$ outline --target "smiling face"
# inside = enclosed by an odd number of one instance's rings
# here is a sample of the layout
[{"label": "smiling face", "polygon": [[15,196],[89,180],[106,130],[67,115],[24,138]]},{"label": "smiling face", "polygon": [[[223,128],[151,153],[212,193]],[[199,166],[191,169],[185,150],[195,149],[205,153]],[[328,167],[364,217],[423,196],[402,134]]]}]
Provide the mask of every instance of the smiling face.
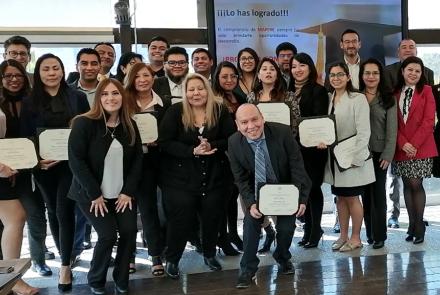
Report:
[{"label": "smiling face", "polygon": [[343,49],[344,55],[348,57],[356,57],[361,47],[361,42],[359,39],[358,35],[354,33],[347,33],[343,35],[342,40],[340,44],[341,49]]},{"label": "smiling face", "polygon": [[44,60],[43,60],[40,66],[40,70],[39,71],[42,83],[45,85],[45,88],[54,88],[59,87],[61,81],[63,77],[63,73],[62,68],[58,60],[54,58],[48,58]]},{"label": "smiling face", "polygon": [[291,72],[296,82],[303,82],[307,80],[308,80],[310,73],[310,69],[308,65],[303,63],[298,62],[296,59],[293,59],[292,61],[292,65]]},{"label": "smiling face", "polygon": [[118,89],[113,83],[109,83],[103,90],[101,94],[101,104],[103,108],[107,113],[111,115],[115,115],[118,114],[122,106],[122,95]]},{"label": "smiling face", "polygon": [[208,96],[208,92],[202,80],[198,78],[194,78],[192,79],[187,81],[186,88],[186,97],[188,101],[189,104],[193,107],[201,107],[206,105]]},{"label": "smiling face", "polygon": [[421,77],[422,73],[422,69],[420,64],[416,63],[410,63],[402,70],[402,74],[404,79],[405,85],[410,86],[415,86],[419,81]]},{"label": "smiling face", "polygon": [[14,93],[18,92],[22,89],[24,85],[24,81],[26,77],[20,72],[20,70],[15,67],[11,66],[7,66],[4,72],[2,79],[2,84],[5,89],[12,93]]},{"label": "smiling face", "polygon": [[370,63],[369,64],[365,64],[364,69],[362,76],[362,78],[367,88],[373,89],[377,88],[380,81],[380,72],[379,68],[376,64]]},{"label": "smiling face", "polygon": [[219,77],[219,84],[222,89],[226,91],[231,91],[237,86],[238,78],[233,69],[229,67],[224,67],[220,70]]},{"label": "smiling face", "polygon": [[236,124],[239,131],[242,135],[251,140],[255,140],[261,138],[264,130],[264,118],[255,105],[251,104],[244,104],[237,109],[236,116]]},{"label": "smiling face", "polygon": [[254,58],[249,52],[245,51],[244,50],[239,58],[239,61],[240,67],[243,72],[251,72],[255,69],[256,65],[256,62]]},{"label": "smiling face", "polygon": [[136,74],[135,83],[135,89],[139,92],[146,92],[150,91],[153,85],[154,78],[153,76],[148,69],[144,67],[139,70]]},{"label": "smiling face", "polygon": [[95,49],[98,53],[100,55],[101,63],[103,74],[109,73],[108,72],[113,66],[116,57],[114,49],[110,46],[105,44],[99,44]]},{"label": "smiling face", "polygon": [[277,73],[276,69],[274,65],[268,61],[264,61],[266,62],[263,62],[260,69],[258,73],[258,78],[261,80],[262,84],[274,84],[277,78]]},{"label": "smiling face", "polygon": [[345,90],[348,82],[351,78],[345,72],[343,68],[339,66],[336,66],[331,68],[329,75],[329,80],[332,87],[336,90]]},{"label": "smiling face", "polygon": [[80,79],[88,82],[97,81],[97,77],[99,73],[101,66],[97,56],[93,54],[82,54],[79,61],[77,65],[77,69],[80,74]]},{"label": "smiling face", "polygon": [[162,63],[164,60],[164,54],[167,49],[167,45],[165,42],[156,40],[158,41],[152,41],[148,47],[148,51],[149,61],[153,63]]},{"label": "smiling face", "polygon": [[192,64],[196,73],[201,73],[201,74],[210,72],[213,65],[213,60],[211,60],[206,52],[200,52],[194,53],[193,57],[192,58]]},{"label": "smiling face", "polygon": [[398,56],[400,59],[402,61],[411,56],[415,56],[417,55],[417,51],[416,44],[413,40],[409,39],[406,39],[401,41],[398,49]]}]

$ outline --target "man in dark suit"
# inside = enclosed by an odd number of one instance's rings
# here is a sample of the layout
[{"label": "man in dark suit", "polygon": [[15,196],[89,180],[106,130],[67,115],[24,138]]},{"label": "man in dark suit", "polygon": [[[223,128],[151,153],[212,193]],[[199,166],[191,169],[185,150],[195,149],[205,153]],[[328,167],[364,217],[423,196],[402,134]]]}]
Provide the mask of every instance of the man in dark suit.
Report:
[{"label": "man in dark suit", "polygon": [[[417,55],[417,49],[415,41],[411,39],[403,39],[399,44],[397,52],[399,57],[400,61],[392,64],[385,67],[384,72],[385,83],[390,90],[394,90],[397,84],[398,71],[399,71],[401,66],[401,62],[408,57]],[[399,228],[399,223],[398,219],[400,215],[400,189],[399,178],[393,175],[390,167],[388,174],[389,192],[390,190],[389,197],[391,202],[392,202],[391,215],[388,221],[388,227],[395,228]],[[425,66],[424,73],[427,82],[431,87],[434,83],[434,74],[432,70]]]},{"label": "man in dark suit", "polygon": [[230,137],[228,149],[233,175],[246,208],[244,223],[244,253],[240,263],[240,274],[236,288],[246,288],[250,286],[258,268],[259,259],[256,254],[258,249],[259,237],[263,220],[263,215],[257,208],[255,187],[262,184],[259,180],[256,184],[256,180],[261,179],[261,167],[264,166],[264,183],[294,184],[299,189],[299,210],[287,216],[278,216],[276,225],[277,235],[277,247],[273,255],[279,265],[279,271],[284,274],[294,274],[294,267],[290,260],[291,256],[289,251],[295,228],[295,217],[303,215],[306,207],[307,198],[311,188],[311,182],[304,168],[301,152],[292,132],[288,126],[276,123],[265,123],[262,115],[256,106],[252,104],[244,104],[237,109],[236,116],[236,123],[239,131]]}]

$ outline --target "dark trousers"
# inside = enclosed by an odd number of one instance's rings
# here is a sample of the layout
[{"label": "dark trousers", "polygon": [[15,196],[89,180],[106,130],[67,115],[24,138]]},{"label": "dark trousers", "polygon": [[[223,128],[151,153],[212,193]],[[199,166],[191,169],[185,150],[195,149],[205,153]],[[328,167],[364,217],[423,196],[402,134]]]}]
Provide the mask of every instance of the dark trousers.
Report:
[{"label": "dark trousers", "polygon": [[[258,219],[253,218],[247,209],[244,219],[243,241],[244,245],[244,252],[240,264],[241,272],[249,272],[247,273],[255,274],[258,269],[259,260],[256,254],[257,254],[261,230],[261,226],[264,220],[264,216]],[[291,254],[289,250],[293,237],[296,226],[295,225],[296,217],[292,215],[290,216],[277,216],[276,223],[276,235],[277,245],[273,257],[278,263],[283,264],[291,258]]]},{"label": "dark trousers", "polygon": [[304,216],[305,221],[304,228],[304,239],[309,242],[314,243],[318,242],[321,237],[322,233],[321,222],[323,209],[324,199],[320,183],[313,183],[309,196],[307,205],[306,210]]},{"label": "dark trousers", "polygon": [[86,232],[86,228],[88,224],[87,218],[84,215],[78,207],[76,205],[75,210],[75,228],[74,241],[72,253],[72,258],[77,256],[81,254],[83,252],[84,248],[83,241],[84,243]]},{"label": "dark trousers", "polygon": [[48,211],[56,212],[57,221],[57,226],[51,225],[51,230],[56,244],[61,256],[61,262],[63,266],[70,265],[70,261],[72,252],[75,228],[75,201],[71,200],[67,196],[72,180],[72,175],[69,167],[67,161],[64,161],[47,170],[40,170],[35,176],[36,183],[40,190],[47,207]]},{"label": "dark trousers", "polygon": [[386,214],[387,210],[386,183],[387,170],[380,167],[380,153],[373,152],[373,161],[376,181],[370,184],[365,186],[365,192],[362,196],[363,209],[364,213],[364,220],[366,228],[367,239],[375,241],[385,241],[387,238],[387,233]]},{"label": "dark trousers", "polygon": [[166,233],[165,227],[161,226],[159,215],[159,207],[162,207],[162,204],[158,202],[158,192],[157,181],[158,183],[157,174],[158,168],[151,164],[147,155],[145,155],[143,161],[143,177],[140,183],[137,199],[138,208],[141,216],[144,236],[147,242],[149,255],[154,256],[160,256],[164,250]]},{"label": "dark trousers", "polygon": [[201,236],[201,241],[204,256],[209,258],[215,256],[216,252],[216,244],[218,236],[220,223],[222,219],[225,200],[224,194],[225,190],[221,188],[206,192],[206,194],[190,192],[175,188],[167,187],[163,187],[162,190],[164,200],[167,218],[167,246],[166,255],[167,261],[174,263],[178,263],[184,251],[186,243],[193,232],[193,226],[198,223],[197,216],[200,216]]},{"label": "dark trousers", "polygon": [[115,266],[113,272],[113,281],[121,288],[127,288],[129,279],[129,262],[134,250],[132,241],[136,239],[137,226],[136,221],[136,206],[135,202],[131,211],[127,207],[124,212],[116,213],[115,209],[116,207],[115,203],[117,199],[109,199],[106,204],[108,211],[103,218],[101,215],[95,216],[94,213],[90,213],[91,202],[78,203],[78,206],[97,232],[98,239],[94,249],[93,255],[88,274],[88,283],[91,287],[100,288],[105,286],[107,273],[109,266],[111,257],[112,249],[118,238],[118,246],[115,261]]},{"label": "dark trousers", "polygon": [[229,237],[238,237],[237,224],[238,212],[238,208],[237,199],[239,194],[237,186],[231,184],[226,192],[226,204],[219,231],[219,235],[218,242],[220,247],[226,243],[230,242]]}]

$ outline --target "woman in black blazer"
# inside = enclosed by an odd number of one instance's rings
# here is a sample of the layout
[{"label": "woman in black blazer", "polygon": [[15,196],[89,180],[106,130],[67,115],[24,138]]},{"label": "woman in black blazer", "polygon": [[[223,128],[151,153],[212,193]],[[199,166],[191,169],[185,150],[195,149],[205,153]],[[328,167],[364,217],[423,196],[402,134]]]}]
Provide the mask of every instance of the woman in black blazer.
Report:
[{"label": "woman in black blazer", "polygon": [[[66,83],[63,62],[56,56],[50,53],[42,56],[37,60],[34,75],[34,87],[29,97],[24,99],[21,112],[22,131],[24,136],[36,136],[39,129],[68,128],[72,118],[89,110],[89,105],[85,94],[68,87]],[[75,203],[66,197],[72,180],[72,175],[67,161],[57,161],[50,159],[41,159],[39,165],[39,169],[34,171],[35,181],[43,196],[50,218],[56,214],[58,222],[54,221],[50,222],[52,234],[61,256],[61,267],[58,287],[60,291],[69,291],[72,286],[72,276],[70,264],[74,239],[75,223]]]},{"label": "woman in black blazer", "polygon": [[113,273],[116,291],[120,293],[128,293],[129,267],[129,261],[133,251],[133,241],[136,237],[136,208],[134,200],[141,174],[142,164],[142,150],[139,132],[135,123],[131,118],[131,114],[123,87],[116,79],[105,79],[99,83],[92,110],[74,119],[69,140],[69,162],[73,175],[73,180],[69,192],[69,198],[75,200],[83,213],[88,219],[97,232],[98,238],[94,251],[88,276],[88,282],[93,294],[105,294],[105,283],[113,246],[119,234],[118,246]]},{"label": "woman in black blazer", "polygon": [[[317,71],[311,57],[305,53],[300,53],[291,58],[290,62],[291,70],[291,76],[289,90],[294,92],[296,99],[298,100],[301,118],[327,115],[328,111],[329,100],[327,92],[325,88],[317,83]],[[321,190],[321,186],[323,182],[324,170],[327,159],[327,150],[314,147],[305,147],[301,146],[301,150],[306,170],[312,182],[312,186],[305,213],[304,235],[302,240],[297,244],[305,248],[315,248],[323,234],[321,226],[321,220],[323,208],[323,195]]]},{"label": "woman in black blazer", "polygon": [[[148,247],[148,253],[152,258],[152,275],[157,276],[164,275],[164,269],[162,263],[161,256],[165,247],[165,227],[161,226],[159,218],[157,188],[158,190],[160,156],[159,149],[156,141],[143,145],[143,158],[142,179],[139,186],[139,190],[137,202],[142,221],[143,229],[143,235],[146,240]],[[170,100],[166,97],[162,98],[152,90],[154,79],[154,72],[149,64],[139,63],[132,66],[126,77],[126,83],[125,88],[127,92],[128,101],[134,113],[145,112],[150,112],[157,120],[158,126],[161,121],[166,111],[171,104]],[[130,269],[134,268],[134,256],[131,262]]]},{"label": "woman in black blazer", "polygon": [[198,74],[190,74],[183,83],[183,101],[173,105],[168,109],[161,123],[159,133],[159,145],[162,149],[161,164],[161,173],[162,189],[167,217],[167,243],[165,272],[172,278],[178,278],[179,274],[178,264],[198,215],[200,216],[203,254],[205,263],[213,270],[221,270],[221,266],[215,257],[217,238],[226,200],[224,196],[227,183],[227,170],[229,165],[225,152],[227,148],[227,139],[236,130],[231,117],[221,98],[214,96],[207,79]]}]

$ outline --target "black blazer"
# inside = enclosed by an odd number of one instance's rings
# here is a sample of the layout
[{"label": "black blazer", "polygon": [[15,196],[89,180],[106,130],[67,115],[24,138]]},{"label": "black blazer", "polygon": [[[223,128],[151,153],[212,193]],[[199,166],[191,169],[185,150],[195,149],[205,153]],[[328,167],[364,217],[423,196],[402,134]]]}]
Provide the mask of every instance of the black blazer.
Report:
[{"label": "black blazer", "polygon": [[[299,104],[301,117],[324,116],[328,114],[329,98],[327,91],[324,87],[316,83],[312,84],[304,85],[300,92],[301,98]],[[308,148],[301,146],[301,150],[305,168],[314,185],[321,185],[323,181],[325,164],[326,164],[328,155],[326,150],[321,150],[314,147]]]},{"label": "black blazer", "polygon": [[[104,169],[104,161],[108,150],[112,141],[110,134],[106,130],[105,124],[103,119],[94,120],[86,117],[78,117],[74,121],[70,135],[68,145],[69,164],[73,175],[73,180],[68,195],[69,198],[81,202],[89,202],[94,200],[102,195],[101,187]],[[132,121],[135,127],[136,137],[135,144],[130,147],[127,133],[123,129],[122,123],[117,126],[114,135],[123,147],[123,170],[124,184],[121,193],[125,194],[131,197],[135,197],[141,175],[142,165],[142,152],[140,136],[135,122]]]},{"label": "black blazer", "polygon": [[164,76],[165,77],[159,77],[154,79],[153,90],[156,93],[163,99],[167,99],[171,101],[171,90],[169,84],[168,78]]},{"label": "black blazer", "polygon": [[[268,150],[273,168],[279,184],[294,184],[299,190],[299,202],[306,205],[311,186],[311,182],[305,170],[301,153],[299,147],[289,126],[277,123],[270,122],[266,122],[264,128],[264,133]],[[240,132],[237,132],[229,138],[228,151],[232,172],[234,176],[236,184],[247,208],[256,203],[255,198],[255,165],[254,152],[247,140]]]},{"label": "black blazer", "polygon": [[203,194],[203,193],[226,185],[226,182],[231,181],[227,176],[228,164],[225,152],[227,148],[227,141],[229,136],[235,131],[235,127],[231,117],[226,107],[220,106],[218,122],[215,126],[209,129],[205,127],[201,135],[208,140],[212,148],[217,148],[217,150],[213,155],[205,156],[193,156],[193,149],[200,144],[199,135],[198,130],[193,129],[185,130],[182,121],[182,103],[176,103],[168,109],[161,123],[159,130],[159,146],[162,150],[161,159],[161,173],[162,185]]}]

